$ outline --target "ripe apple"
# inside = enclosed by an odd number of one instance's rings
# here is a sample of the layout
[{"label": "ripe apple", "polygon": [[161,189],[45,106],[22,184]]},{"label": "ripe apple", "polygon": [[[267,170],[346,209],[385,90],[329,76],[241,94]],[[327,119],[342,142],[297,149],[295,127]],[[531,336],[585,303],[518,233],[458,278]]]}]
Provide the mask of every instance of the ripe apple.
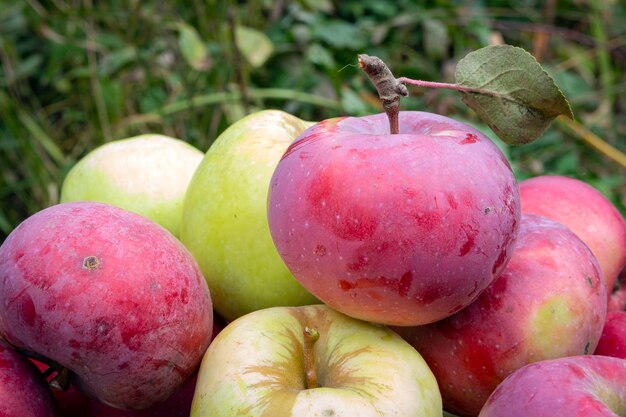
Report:
[{"label": "ripe apple", "polygon": [[426,417],[442,415],[441,397],[434,376],[417,351],[388,328],[350,318],[323,305],[296,307],[275,307],[257,311],[244,316],[229,324],[212,343],[202,360],[191,410],[191,417],[213,417],[243,415],[287,417],[328,416],[340,417],[349,416],[367,417],[371,416]]},{"label": "ripe apple", "polygon": [[[111,407],[101,402],[88,397],[71,385],[67,391],[53,388],[52,391],[56,398],[62,417],[189,417],[197,376],[197,372],[190,381],[186,383],[177,391],[164,401],[155,404],[146,409],[136,410],[120,409]],[[212,339],[225,327],[226,323],[219,315],[214,314]],[[33,359],[43,372],[49,367]],[[52,373],[50,379],[57,375]]]},{"label": "ripe apple", "polygon": [[293,277],[279,256],[271,239],[267,223],[267,191],[271,175],[281,156],[295,137],[312,124],[281,111],[267,110],[252,114],[236,122],[221,134],[207,152],[189,186],[184,203],[181,239],[197,260],[211,290],[215,309],[228,321],[255,310],[273,306],[304,305],[318,302]]},{"label": "ripe apple", "polygon": [[598,355],[611,356],[626,359],[626,311],[614,311],[608,313],[600,340],[594,354]]},{"label": "ripe apple", "polygon": [[492,394],[481,411],[479,417],[595,417],[618,417],[626,415],[626,360],[612,357],[585,355],[537,362],[526,366],[509,376]]},{"label": "ripe apple", "polygon": [[331,119],[317,124],[298,137],[285,153],[275,171],[270,184],[268,211],[270,231],[280,254],[294,275],[305,287],[326,304],[352,317],[385,324],[414,325],[436,321],[457,312],[476,298],[502,269],[509,259],[518,230],[519,200],[517,185],[507,161],[498,148],[484,135],[471,127],[446,117],[422,112],[400,112],[400,134],[389,134],[386,114]]},{"label": "ripe apple", "polygon": [[626,221],[617,209],[607,198],[591,185],[577,179],[561,176],[547,175],[531,178],[520,182],[519,187],[522,212],[546,216],[561,223],[572,230],[587,244],[598,260],[606,281],[609,298],[619,273],[626,265]]},{"label": "ripe apple", "polygon": [[73,202],[52,206],[29,217],[10,234],[0,248],[0,334],[13,346],[45,357],[72,371],[72,379],[84,393],[117,408],[145,408],[167,398],[191,377],[210,341],[212,326],[212,308],[209,290],[193,257],[169,232],[147,218],[107,204],[92,202]]},{"label": "ripe apple", "polygon": [[5,417],[56,417],[60,415],[52,394],[44,378],[38,372],[37,367],[25,357],[3,345],[0,341],[0,416]]},{"label": "ripe apple", "polygon": [[97,201],[111,204],[145,216],[156,222],[178,237],[180,228],[183,200],[189,182],[196,168],[202,159],[203,153],[184,141],[157,134],[147,134],[131,138],[110,142],[95,149],[82,158],[68,173],[63,183],[61,191],[61,202],[80,201]]},{"label": "ripe apple", "polygon": [[440,385],[445,409],[459,415],[476,416],[490,394],[503,379],[517,369],[531,362],[581,354],[591,354],[597,345],[605,319],[607,302],[605,284],[595,257],[577,235],[557,222],[541,216],[522,214],[520,231],[512,257],[504,270],[475,302],[451,317],[428,325],[395,329],[420,352],[433,371]]}]

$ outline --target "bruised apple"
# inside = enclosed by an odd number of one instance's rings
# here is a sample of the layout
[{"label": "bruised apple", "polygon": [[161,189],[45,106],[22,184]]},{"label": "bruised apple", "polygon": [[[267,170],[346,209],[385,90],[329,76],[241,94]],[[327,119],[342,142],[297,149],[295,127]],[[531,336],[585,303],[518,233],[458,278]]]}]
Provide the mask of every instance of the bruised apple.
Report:
[{"label": "bruised apple", "polygon": [[101,401],[118,408],[145,408],[167,398],[193,375],[211,338],[213,316],[209,290],[193,257],[173,235],[147,218],[107,204],[92,202],[74,202],[52,206],[29,217],[12,232],[0,248],[0,335],[11,345],[44,357],[71,371],[72,379],[80,390]]},{"label": "bruised apple", "polygon": [[455,313],[473,301],[503,269],[509,259],[518,230],[519,200],[517,185],[508,162],[495,144],[474,128],[446,117],[423,112],[400,112],[400,134],[390,134],[386,114],[330,119],[319,123],[299,136],[284,154],[273,175],[269,189],[268,216],[271,234],[281,256],[294,275],[311,293],[330,306],[348,315],[364,320],[386,324],[415,325],[436,321]]}]

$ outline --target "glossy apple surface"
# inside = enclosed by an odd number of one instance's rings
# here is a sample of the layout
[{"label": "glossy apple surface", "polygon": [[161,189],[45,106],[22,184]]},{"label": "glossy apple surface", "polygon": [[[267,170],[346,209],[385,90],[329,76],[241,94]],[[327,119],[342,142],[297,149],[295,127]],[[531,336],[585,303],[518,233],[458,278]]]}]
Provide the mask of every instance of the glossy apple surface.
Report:
[{"label": "glossy apple surface", "polygon": [[615,311],[608,313],[600,340],[594,354],[607,356],[611,356],[626,359],[626,311]]},{"label": "glossy apple surface", "polygon": [[215,308],[226,320],[230,321],[249,312],[263,308],[277,306],[313,304],[319,302],[295,280],[278,254],[270,236],[267,221],[267,194],[270,177],[281,156],[295,137],[312,124],[281,111],[267,110],[252,114],[236,122],[221,134],[207,152],[191,182],[185,198],[181,240],[196,258],[211,289]]},{"label": "glossy apple surface", "polygon": [[518,368],[535,361],[582,354],[591,354],[598,344],[606,314],[606,289],[597,261],[589,249],[573,232],[556,222],[541,216],[522,214],[520,231],[513,255],[505,269],[475,302],[451,317],[429,325],[410,328],[395,329],[420,352],[435,374],[440,385],[445,409],[461,416],[476,416],[490,394],[502,380]]},{"label": "glossy apple surface", "polygon": [[492,394],[481,411],[479,417],[595,417],[620,417],[626,415],[626,360],[617,358],[591,355],[586,355],[543,361],[531,364],[517,371],[506,379]]},{"label": "glossy apple surface", "polygon": [[[323,305],[299,307],[276,307],[253,312],[229,324],[212,343],[202,361],[192,405],[191,417],[251,416],[302,417],[324,416],[343,417],[351,416],[370,417],[376,416],[419,417],[442,416],[441,398],[434,376],[418,353],[395,333],[384,327],[350,318]],[[315,329],[320,338],[311,346],[305,343],[304,328]],[[316,386],[308,385],[308,369],[315,369],[317,377]],[[307,369],[307,362],[316,364]]]},{"label": "glossy apple surface", "polygon": [[509,259],[518,229],[519,205],[517,186],[509,165],[502,153],[487,137],[469,126],[445,117],[423,112],[400,112],[400,134],[391,135],[385,114],[354,118],[341,118],[326,120],[307,130],[291,145],[278,165],[270,185],[268,212],[270,231],[280,254],[296,278],[320,300],[343,313],[364,320],[386,324],[413,325],[433,322],[460,310],[476,298],[502,269]]},{"label": "glossy apple surface", "polygon": [[188,184],[203,156],[202,152],[182,140],[155,134],[147,134],[131,138],[110,142],[95,149],[82,158],[68,173],[63,183],[61,193],[61,202],[80,201],[98,201],[114,205],[145,216],[156,222],[178,237],[180,229],[183,200]]},{"label": "glossy apple surface", "polygon": [[147,218],[107,204],[92,202],[76,202],[56,205],[41,211],[28,218],[11,233],[0,248],[0,332],[13,346],[45,356],[73,372],[73,380],[82,391],[112,406],[120,408],[145,408],[168,397],[191,377],[210,341],[212,326],[212,310],[209,290],[193,257],[173,235]]},{"label": "glossy apple surface", "polygon": [[5,417],[60,417],[53,395],[44,378],[40,375],[36,366],[25,357],[10,349],[0,342],[0,416]]},{"label": "glossy apple surface", "polygon": [[616,208],[605,196],[592,186],[577,179],[561,176],[538,176],[520,182],[519,187],[522,212],[546,216],[559,222],[569,228],[581,238],[589,247],[596,257],[603,272],[607,287],[609,296],[619,273],[626,265],[626,221]]}]

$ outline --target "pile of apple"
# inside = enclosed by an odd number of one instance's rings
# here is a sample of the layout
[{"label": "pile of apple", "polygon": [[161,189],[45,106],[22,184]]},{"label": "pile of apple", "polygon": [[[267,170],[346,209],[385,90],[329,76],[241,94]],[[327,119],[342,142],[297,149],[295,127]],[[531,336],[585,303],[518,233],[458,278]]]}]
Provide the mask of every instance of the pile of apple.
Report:
[{"label": "pile of apple", "polygon": [[179,140],[153,135],[112,142],[91,152],[70,171],[63,185],[62,203],[36,213],[16,228],[0,246],[0,415],[10,417],[57,416],[269,416],[434,416],[448,412],[463,416],[626,416],[626,277],[617,279],[626,265],[626,220],[599,191],[576,179],[546,175],[518,183],[500,149],[478,130],[449,118],[424,112],[400,112],[398,134],[390,134],[386,115],[338,118],[312,124],[280,111],[266,110],[248,116],[229,127],[204,154]]}]

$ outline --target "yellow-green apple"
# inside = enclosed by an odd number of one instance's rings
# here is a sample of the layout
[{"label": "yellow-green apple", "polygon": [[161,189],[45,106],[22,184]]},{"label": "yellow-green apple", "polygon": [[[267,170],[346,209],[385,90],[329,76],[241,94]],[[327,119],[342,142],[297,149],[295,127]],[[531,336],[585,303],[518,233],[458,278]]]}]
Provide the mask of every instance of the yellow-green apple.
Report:
[{"label": "yellow-green apple", "polygon": [[441,398],[435,378],[417,351],[388,328],[350,318],[323,305],[294,307],[275,307],[253,312],[230,323],[215,339],[205,354],[200,368],[190,417],[223,417],[241,415],[252,417],[270,416],[275,417],[343,417],[352,416],[421,417],[442,416]]},{"label": "yellow-green apple", "polygon": [[626,359],[626,311],[614,311],[606,313],[607,315],[600,340],[594,352],[597,355],[612,356]]},{"label": "yellow-green apple", "polygon": [[312,124],[284,112],[273,110],[265,110],[247,116],[233,124],[221,134],[207,152],[191,181],[184,202],[181,240],[196,258],[210,287],[216,311],[229,321],[252,311],[273,306],[304,305],[318,302],[293,277],[277,253],[270,236],[267,223],[267,193],[270,177],[281,156],[295,137]]},{"label": "yellow-green apple", "polygon": [[70,371],[72,380],[80,390],[101,401],[118,408],[145,408],[168,397],[190,378],[197,368],[211,337],[213,316],[209,290],[193,257],[171,233],[147,218],[111,205],[97,202],[71,202],[52,206],[31,216],[12,231],[0,248],[0,336],[13,346],[25,352],[31,352]]},{"label": "yellow-green apple", "polygon": [[145,216],[156,222],[178,237],[181,221],[183,200],[189,182],[196,168],[202,159],[203,153],[191,145],[181,140],[157,134],[147,134],[131,138],[110,142],[95,149],[82,158],[68,173],[62,185],[61,202],[80,201],[97,201],[111,204]]},{"label": "yellow-green apple", "polygon": [[585,355],[542,361],[527,365],[509,376],[492,394],[481,411],[478,417],[619,417],[626,416],[626,360],[612,357]]},{"label": "yellow-green apple", "polygon": [[43,376],[39,374],[37,367],[25,357],[9,348],[0,342],[0,416],[5,417],[56,417],[60,415],[52,393]]},{"label": "yellow-green apple", "polygon": [[569,228],[581,238],[589,247],[596,257],[602,270],[607,286],[609,298],[619,273],[626,265],[626,221],[614,205],[605,196],[592,186],[580,180],[563,176],[547,175],[531,178],[520,182],[519,187],[522,212],[545,216],[557,221]]},{"label": "yellow-green apple", "polygon": [[395,329],[420,352],[433,371],[440,385],[445,410],[464,416],[476,416],[490,394],[502,380],[515,370],[531,362],[581,354],[591,354],[598,344],[606,314],[606,288],[597,261],[587,246],[571,231],[553,220],[541,216],[522,214],[520,231],[512,257],[504,270],[474,303],[449,318],[424,326],[397,328]]},{"label": "yellow-green apple", "polygon": [[321,301],[352,317],[385,324],[414,325],[436,321],[457,312],[476,298],[505,266],[510,256],[518,229],[519,203],[517,184],[507,161],[496,145],[474,128],[446,117],[424,112],[400,112],[400,134],[390,134],[386,114],[329,119],[305,131],[287,150],[277,167],[271,180],[268,205],[268,216],[271,234],[281,256],[296,278]]}]

